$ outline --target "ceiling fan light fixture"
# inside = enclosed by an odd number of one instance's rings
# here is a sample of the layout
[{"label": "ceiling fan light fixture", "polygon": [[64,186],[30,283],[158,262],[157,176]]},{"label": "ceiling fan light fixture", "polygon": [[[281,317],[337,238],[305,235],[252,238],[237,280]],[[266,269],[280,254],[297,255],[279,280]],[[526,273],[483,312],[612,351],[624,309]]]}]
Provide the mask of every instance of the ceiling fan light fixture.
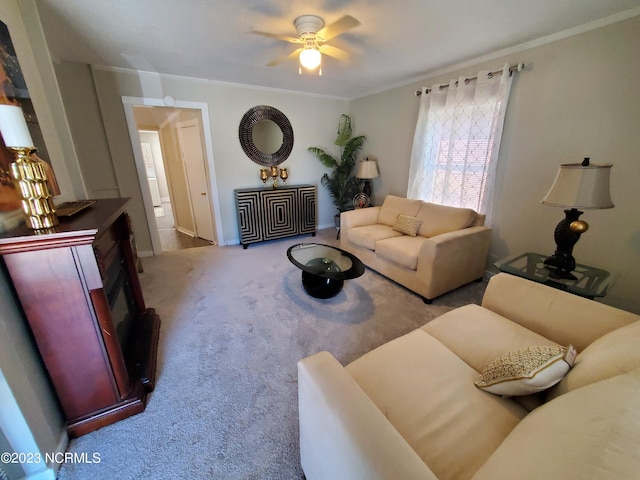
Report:
[{"label": "ceiling fan light fixture", "polygon": [[319,50],[315,48],[306,48],[301,51],[299,58],[300,64],[304,67],[309,70],[313,70],[317,68],[321,63],[321,58],[322,56]]}]

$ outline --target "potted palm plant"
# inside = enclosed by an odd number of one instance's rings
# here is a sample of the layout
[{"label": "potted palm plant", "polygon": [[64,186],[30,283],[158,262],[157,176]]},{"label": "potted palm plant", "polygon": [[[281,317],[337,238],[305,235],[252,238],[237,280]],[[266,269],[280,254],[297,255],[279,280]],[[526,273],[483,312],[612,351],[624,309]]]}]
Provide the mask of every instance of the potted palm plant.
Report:
[{"label": "potted palm plant", "polygon": [[348,115],[342,114],[339,120],[337,134],[334,144],[340,147],[340,159],[336,158],[321,148],[309,147],[308,151],[312,153],[321,161],[323,165],[331,169],[331,172],[324,174],[321,179],[322,185],[326,188],[338,211],[335,217],[336,228],[339,228],[340,213],[353,208],[353,198],[360,190],[360,181],[353,174],[357,161],[357,157],[366,139],[364,135],[352,137],[351,119]]}]

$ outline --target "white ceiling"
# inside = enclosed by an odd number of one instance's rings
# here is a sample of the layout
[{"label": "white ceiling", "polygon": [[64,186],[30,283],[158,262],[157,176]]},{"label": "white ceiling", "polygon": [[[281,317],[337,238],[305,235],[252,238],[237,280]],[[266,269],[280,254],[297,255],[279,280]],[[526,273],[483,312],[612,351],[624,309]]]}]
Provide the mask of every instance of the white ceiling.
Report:
[{"label": "white ceiling", "polygon": [[[427,76],[431,72],[455,65],[588,24],[596,24],[640,14],[640,0],[319,0],[315,1],[285,0],[36,0],[44,29],[54,60],[86,63],[91,65],[116,67],[319,94],[352,99]],[[354,53],[352,61],[346,63],[324,56],[323,75],[299,74],[296,60],[273,67],[264,66],[271,60],[295,49],[295,45],[249,33],[253,29],[295,36],[294,19],[303,14],[320,15],[328,24],[349,13],[362,24],[328,43]]]}]

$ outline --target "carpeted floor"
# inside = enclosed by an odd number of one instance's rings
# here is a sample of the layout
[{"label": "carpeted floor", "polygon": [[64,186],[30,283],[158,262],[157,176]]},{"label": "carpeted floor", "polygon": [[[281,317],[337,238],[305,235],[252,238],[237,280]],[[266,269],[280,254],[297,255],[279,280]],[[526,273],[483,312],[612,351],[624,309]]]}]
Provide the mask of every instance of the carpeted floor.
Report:
[{"label": "carpeted floor", "polygon": [[360,278],[346,282],[343,291],[333,299],[319,300],[309,297],[302,288],[300,271],[286,259],[286,250],[290,245],[302,242],[336,243],[334,228],[319,232],[318,237],[299,237],[253,245],[244,251],[240,246],[220,247],[212,246],[168,252],[143,260],[145,272],[141,276],[147,306],[156,308],[162,320],[156,385],[145,412],[71,441],[69,451],[75,453],[100,454],[100,464],[65,464],[59,474],[59,480],[120,479],[217,479],[300,479],[298,440],[296,363],[300,358],[327,349],[345,364],[383,343],[410,331],[454,307],[480,301],[486,284],[475,283],[438,298],[430,305],[425,305],[419,297],[369,270]]}]

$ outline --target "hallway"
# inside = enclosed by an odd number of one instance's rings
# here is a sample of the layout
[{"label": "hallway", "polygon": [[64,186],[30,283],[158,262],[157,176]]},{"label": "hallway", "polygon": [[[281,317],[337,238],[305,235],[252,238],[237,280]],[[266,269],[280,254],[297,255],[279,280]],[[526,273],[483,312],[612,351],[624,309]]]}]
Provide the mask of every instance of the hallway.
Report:
[{"label": "hallway", "polygon": [[166,251],[184,249],[212,245],[209,241],[188,235],[178,231],[175,226],[172,210],[169,202],[162,202],[162,206],[154,207],[154,211],[160,239],[162,251]]}]

